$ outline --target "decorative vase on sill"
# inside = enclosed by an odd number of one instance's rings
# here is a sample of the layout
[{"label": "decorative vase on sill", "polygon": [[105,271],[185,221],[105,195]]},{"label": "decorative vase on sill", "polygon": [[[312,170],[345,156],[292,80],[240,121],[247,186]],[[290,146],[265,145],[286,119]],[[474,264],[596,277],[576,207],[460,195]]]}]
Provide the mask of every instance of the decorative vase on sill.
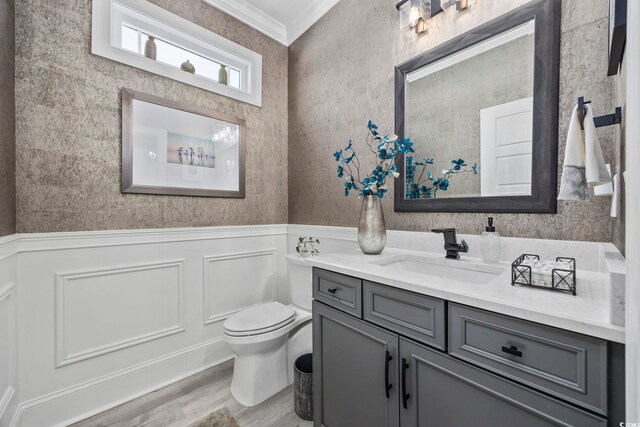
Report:
[{"label": "decorative vase on sill", "polygon": [[221,84],[227,85],[228,83],[228,74],[226,66],[221,64],[220,66],[218,78],[218,82]]},{"label": "decorative vase on sill", "polygon": [[189,60],[187,60],[181,64],[181,70],[193,74],[195,74],[195,67],[191,64]]},{"label": "decorative vase on sill", "polygon": [[382,252],[386,244],[386,231],[381,201],[387,191],[386,180],[389,175],[396,178],[400,175],[396,172],[395,160],[397,156],[414,152],[411,141],[407,139],[400,140],[394,135],[380,135],[375,124],[369,121],[368,126],[369,132],[366,143],[375,156],[376,167],[361,180],[360,172],[361,168],[360,160],[354,150],[352,140],[344,148],[333,153],[334,158],[338,163],[337,172],[338,178],[344,178],[344,195],[348,196],[351,191],[356,191],[363,200],[358,229],[358,242],[363,253],[370,255],[376,255]]},{"label": "decorative vase on sill", "polygon": [[156,60],[157,54],[157,47],[155,43],[155,38],[152,36],[148,36],[148,39],[145,44],[144,55],[148,58],[154,60]]},{"label": "decorative vase on sill", "polygon": [[386,245],[387,240],[384,216],[380,198],[376,195],[369,194],[362,197],[362,205],[358,227],[358,234],[357,232],[359,246],[363,253],[369,255],[377,255],[381,253]]}]

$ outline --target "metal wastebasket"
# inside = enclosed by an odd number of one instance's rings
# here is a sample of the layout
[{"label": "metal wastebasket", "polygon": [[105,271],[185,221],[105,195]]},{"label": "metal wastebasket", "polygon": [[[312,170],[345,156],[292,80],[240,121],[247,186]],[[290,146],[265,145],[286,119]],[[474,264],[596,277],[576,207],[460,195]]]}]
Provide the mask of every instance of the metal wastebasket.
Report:
[{"label": "metal wastebasket", "polygon": [[310,421],[313,420],[313,383],[312,379],[313,373],[312,353],[308,353],[300,356],[296,359],[294,366],[294,403],[295,413],[304,420]]}]

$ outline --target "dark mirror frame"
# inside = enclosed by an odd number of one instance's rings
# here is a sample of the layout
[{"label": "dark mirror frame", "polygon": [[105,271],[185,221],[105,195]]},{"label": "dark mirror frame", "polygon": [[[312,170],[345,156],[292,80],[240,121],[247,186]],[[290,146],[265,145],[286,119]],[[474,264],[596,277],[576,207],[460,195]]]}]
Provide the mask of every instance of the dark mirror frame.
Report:
[{"label": "dark mirror frame", "polygon": [[507,13],[414,58],[395,68],[395,131],[399,138],[405,138],[405,84],[407,74],[501,33],[535,19],[534,43],[535,47],[534,72],[532,183],[531,196],[503,196],[430,199],[405,199],[405,158],[401,155],[395,162],[400,176],[394,183],[394,211],[399,212],[466,212],[489,213],[556,213],[557,207],[558,120],[559,98],[560,16],[560,0],[535,0],[511,12]]}]

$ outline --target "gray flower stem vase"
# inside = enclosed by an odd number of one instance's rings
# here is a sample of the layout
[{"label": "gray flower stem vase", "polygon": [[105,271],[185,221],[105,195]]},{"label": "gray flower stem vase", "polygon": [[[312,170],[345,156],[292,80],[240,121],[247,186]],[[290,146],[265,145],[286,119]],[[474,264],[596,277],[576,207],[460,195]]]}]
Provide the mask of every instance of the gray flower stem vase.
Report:
[{"label": "gray flower stem vase", "polygon": [[365,195],[363,198],[361,211],[358,228],[358,241],[360,248],[364,254],[371,255],[377,255],[381,253],[386,245],[387,240],[386,233],[386,229],[382,205],[379,197],[372,195]]}]

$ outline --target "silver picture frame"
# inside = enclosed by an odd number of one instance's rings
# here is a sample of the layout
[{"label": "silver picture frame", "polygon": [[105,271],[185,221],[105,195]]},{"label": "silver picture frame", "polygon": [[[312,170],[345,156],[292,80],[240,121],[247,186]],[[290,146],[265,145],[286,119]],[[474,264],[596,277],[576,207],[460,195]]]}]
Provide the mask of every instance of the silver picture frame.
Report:
[{"label": "silver picture frame", "polygon": [[[245,120],[190,105],[134,90],[128,89],[122,89],[122,178],[121,189],[122,193],[166,195],[212,197],[233,198],[245,198],[245,193],[246,125]],[[151,104],[191,115],[199,116],[237,126],[237,155],[238,165],[232,169],[237,172],[237,188],[233,189],[202,188],[183,186],[173,186],[160,183],[155,184],[148,182],[141,183],[136,181],[134,154],[140,151],[135,149],[138,143],[134,129],[136,123],[134,115],[134,105],[136,101]],[[183,166],[194,168],[193,163]],[[178,164],[171,167],[180,167],[184,165]],[[159,122],[156,126],[163,126]],[[215,154],[212,159],[215,163]],[[195,165],[201,167],[205,166]]]}]

